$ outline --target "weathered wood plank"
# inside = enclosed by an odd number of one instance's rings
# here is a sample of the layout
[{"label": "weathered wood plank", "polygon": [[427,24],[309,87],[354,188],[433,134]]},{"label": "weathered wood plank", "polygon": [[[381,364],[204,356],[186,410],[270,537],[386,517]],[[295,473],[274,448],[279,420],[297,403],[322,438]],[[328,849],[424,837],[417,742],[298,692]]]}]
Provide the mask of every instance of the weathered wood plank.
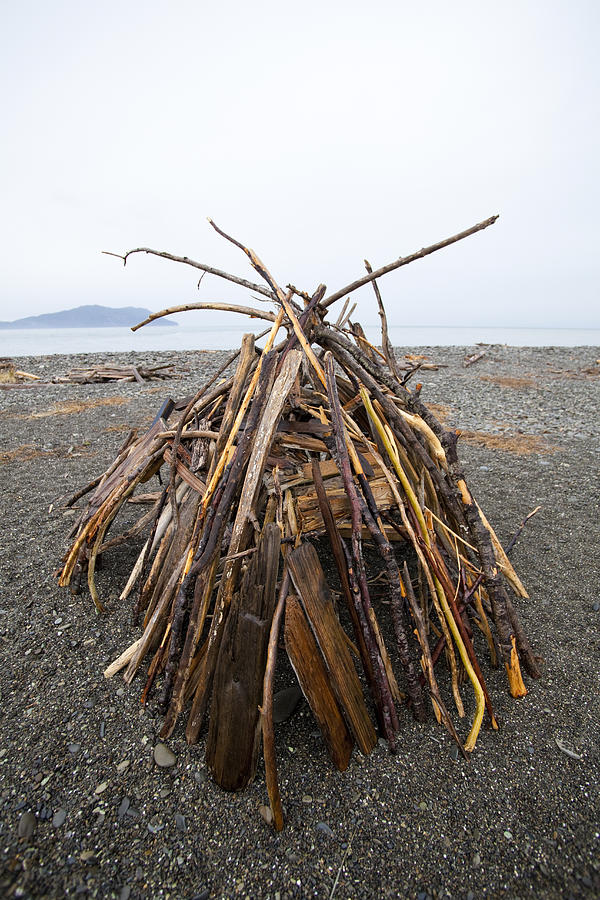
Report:
[{"label": "weathered wood plank", "polygon": [[276,523],[266,526],[258,548],[245,574],[239,591],[234,595],[225,625],[214,676],[206,754],[207,765],[217,783],[226,790],[240,790],[247,786],[255,776],[261,739],[261,730],[259,706],[261,702],[268,641],[276,597],[276,586],[280,549],[280,532]]},{"label": "weathered wood plank", "polygon": [[287,653],[305,697],[319,726],[334,765],[342,772],[347,768],[355,741],[346,724],[330,685],[326,667],[308,622],[298,599],[292,594],[287,594],[284,635]]},{"label": "weathered wood plank", "polygon": [[316,552],[312,545],[304,543],[288,554],[287,559],[292,580],[316,639],[329,674],[331,685],[337,700],[345,714],[350,728],[362,752],[369,754],[378,740],[364,701],[361,685],[352,661],[342,628],[336,615],[322,568]]}]

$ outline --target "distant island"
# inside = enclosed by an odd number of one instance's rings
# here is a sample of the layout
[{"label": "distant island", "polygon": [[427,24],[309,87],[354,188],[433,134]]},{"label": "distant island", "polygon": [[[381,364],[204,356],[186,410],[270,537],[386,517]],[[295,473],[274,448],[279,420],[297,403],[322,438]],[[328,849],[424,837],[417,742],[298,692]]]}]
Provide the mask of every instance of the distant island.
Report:
[{"label": "distant island", "polygon": [[[130,307],[113,308],[100,305],[84,305],[73,309],[27,317],[15,320],[11,322],[0,321],[0,329],[34,329],[57,328],[85,328],[126,327],[130,328],[150,316],[152,311],[144,308]],[[150,323],[150,325],[175,326],[178,324],[165,317]]]}]

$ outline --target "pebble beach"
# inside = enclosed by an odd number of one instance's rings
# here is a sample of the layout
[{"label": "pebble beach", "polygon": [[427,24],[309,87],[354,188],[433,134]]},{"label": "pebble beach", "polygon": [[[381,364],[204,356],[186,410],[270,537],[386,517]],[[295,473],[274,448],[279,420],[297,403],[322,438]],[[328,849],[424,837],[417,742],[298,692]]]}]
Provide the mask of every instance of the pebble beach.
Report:
[{"label": "pebble beach", "polygon": [[[330,764],[319,731],[304,700],[276,730],[276,747],[286,827],[278,834],[262,818],[260,808],[268,803],[262,765],[251,788],[229,795],[213,784],[204,764],[204,741],[188,747],[181,725],[158,751],[161,717],[153,700],[141,706],[142,676],[127,686],[119,675],[107,680],[102,672],[140,633],[132,621],[132,601],[118,600],[137,549],[117,547],[96,579],[107,613],[99,617],[90,598],[60,589],[55,578],[75,516],[63,501],[109,466],[131,427],[148,428],[165,398],[190,396],[230,355],[224,351],[159,352],[18,357],[18,368],[41,377],[43,385],[0,390],[1,557],[0,568],[0,895],[10,898],[231,898],[464,898],[590,898],[600,895],[600,701],[600,596],[598,592],[600,464],[600,347],[511,347],[495,344],[470,368],[462,364],[474,347],[396,348],[398,359],[409,353],[439,367],[418,372],[423,398],[446,424],[461,431],[459,447],[470,487],[503,543],[507,543],[523,519],[538,506],[514,548],[511,560],[531,596],[516,608],[536,652],[543,658],[542,675],[519,702],[510,697],[502,670],[484,670],[500,726],[499,731],[483,728],[471,760],[463,760],[432,714],[423,726],[402,710],[398,753],[391,755],[383,739],[368,758],[355,750],[347,772],[339,773]],[[173,362],[181,377],[141,384],[52,384],[50,378],[93,363],[152,366]],[[472,700],[464,687],[465,721],[454,720],[463,739],[468,731]],[[292,675],[282,667],[279,688],[290,687]]]}]

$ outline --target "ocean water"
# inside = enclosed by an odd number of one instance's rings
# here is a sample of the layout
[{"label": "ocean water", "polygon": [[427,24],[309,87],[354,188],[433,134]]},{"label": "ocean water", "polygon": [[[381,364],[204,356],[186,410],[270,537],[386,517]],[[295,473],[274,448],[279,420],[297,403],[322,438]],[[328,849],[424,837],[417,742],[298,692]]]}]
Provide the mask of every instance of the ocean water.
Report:
[{"label": "ocean water", "polygon": [[[134,332],[127,328],[79,328],[0,330],[0,357],[37,356],[55,354],[161,350],[168,351],[237,349],[243,333],[253,329],[248,321],[237,327],[219,328],[180,324],[178,328],[154,326]],[[404,327],[390,327],[390,338],[394,346],[405,347],[432,346],[460,346],[471,347],[479,343],[521,346],[600,346],[600,329],[578,329],[479,327],[408,326]],[[377,326],[366,327],[365,331],[370,341],[380,344],[380,332]],[[257,334],[261,331],[259,327],[254,329]]]}]

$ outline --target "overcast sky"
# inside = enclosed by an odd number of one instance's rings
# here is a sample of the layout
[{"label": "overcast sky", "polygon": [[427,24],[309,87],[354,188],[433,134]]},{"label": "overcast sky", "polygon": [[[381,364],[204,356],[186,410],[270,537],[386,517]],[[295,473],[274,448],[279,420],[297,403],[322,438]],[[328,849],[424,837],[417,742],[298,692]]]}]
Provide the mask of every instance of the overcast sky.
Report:
[{"label": "overcast sky", "polygon": [[[392,324],[600,327],[598,209],[600,14],[599,0],[471,2],[353,2],[202,2],[24,0],[2,4],[0,59],[2,82],[0,320],[90,304],[147,306],[152,309],[197,300],[242,298],[228,283],[206,276],[198,292],[195,270],[138,255],[126,267],[99,251],[148,246],[185,255],[256,280],[245,257],[211,230],[206,216],[256,250],[282,285],[291,282],[311,292],[321,280],[333,291],[363,274],[365,256],[375,268],[499,213],[498,223],[474,237],[387,276],[380,284]],[[360,295],[360,319],[367,323],[376,319],[370,290]]]}]

